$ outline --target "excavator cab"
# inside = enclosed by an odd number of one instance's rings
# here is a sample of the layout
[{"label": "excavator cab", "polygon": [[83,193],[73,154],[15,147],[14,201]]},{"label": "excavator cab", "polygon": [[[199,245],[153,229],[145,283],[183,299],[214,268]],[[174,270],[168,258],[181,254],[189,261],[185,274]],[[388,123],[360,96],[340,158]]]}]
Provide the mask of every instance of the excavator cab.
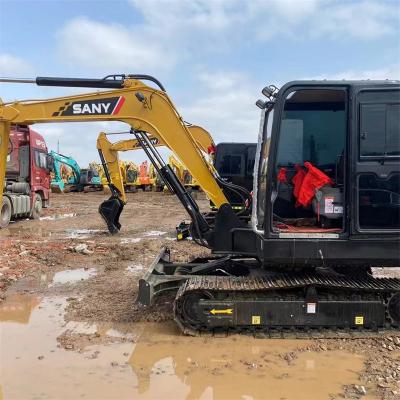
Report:
[{"label": "excavator cab", "polygon": [[400,141],[399,137],[400,121],[400,88],[397,81],[320,82],[291,82],[276,92],[267,87],[263,93],[269,97],[267,102],[259,101],[258,105],[263,109],[263,121],[257,151],[252,222],[254,231],[262,238],[263,244],[258,254],[264,264],[280,262],[322,264],[349,261],[360,264],[371,261],[393,263],[399,257],[396,239],[400,231]]}]

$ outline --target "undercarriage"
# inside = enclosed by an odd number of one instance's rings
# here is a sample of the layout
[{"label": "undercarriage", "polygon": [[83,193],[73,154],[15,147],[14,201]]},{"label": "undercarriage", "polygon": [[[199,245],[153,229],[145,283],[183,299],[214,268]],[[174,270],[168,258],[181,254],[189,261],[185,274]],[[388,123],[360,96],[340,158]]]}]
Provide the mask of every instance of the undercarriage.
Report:
[{"label": "undercarriage", "polygon": [[274,337],[283,335],[306,336],[316,332],[320,335],[329,336],[346,335],[355,336],[376,334],[400,328],[400,279],[386,278],[375,278],[366,271],[360,278],[360,269],[357,277],[339,272],[345,268],[322,268],[286,269],[282,266],[272,270],[261,268],[257,260],[227,256],[204,258],[198,258],[189,263],[171,263],[169,249],[164,248],[139,283],[139,302],[149,306],[154,296],[167,291],[177,292],[174,302],[174,318],[183,333],[191,335],[217,331],[250,332],[262,333]]}]

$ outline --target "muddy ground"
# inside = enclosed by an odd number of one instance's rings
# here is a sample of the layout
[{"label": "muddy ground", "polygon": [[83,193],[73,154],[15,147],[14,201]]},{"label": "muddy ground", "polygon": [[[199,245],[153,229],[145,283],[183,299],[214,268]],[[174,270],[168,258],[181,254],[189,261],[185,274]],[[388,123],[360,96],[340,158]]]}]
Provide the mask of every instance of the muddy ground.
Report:
[{"label": "muddy ground", "polygon": [[[192,242],[178,242],[174,241],[176,224],[187,216],[175,198],[164,193],[128,193],[128,203],[121,217],[122,229],[120,235],[110,236],[97,212],[98,206],[105,196],[101,193],[72,193],[52,196],[52,207],[46,210],[40,221],[16,221],[0,232],[0,314],[1,356],[0,398],[9,399],[138,399],[238,399],[400,399],[400,335],[396,334],[379,338],[290,340],[276,339],[258,339],[248,336],[217,337],[208,335],[195,338],[182,336],[172,320],[171,296],[164,295],[150,308],[139,307],[135,302],[138,282],[162,246],[169,246],[174,261],[185,261],[209,252]],[[201,193],[198,199],[202,208],[207,209],[207,202]]]}]

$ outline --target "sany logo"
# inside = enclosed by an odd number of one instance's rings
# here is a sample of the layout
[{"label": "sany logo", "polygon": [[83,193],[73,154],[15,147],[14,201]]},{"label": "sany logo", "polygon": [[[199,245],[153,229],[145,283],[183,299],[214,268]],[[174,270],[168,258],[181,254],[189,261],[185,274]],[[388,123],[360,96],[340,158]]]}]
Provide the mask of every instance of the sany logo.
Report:
[{"label": "sany logo", "polygon": [[73,104],[73,113],[76,114],[108,114],[108,110],[109,110],[111,103],[102,103],[94,104],[96,103],[90,104],[85,104],[76,103],[78,104]]},{"label": "sany logo", "polygon": [[84,101],[68,102],[63,105],[57,112],[53,113],[53,116],[64,116],[87,115],[117,115],[125,101],[125,96],[120,96],[118,97],[113,97],[102,99],[90,100]]}]

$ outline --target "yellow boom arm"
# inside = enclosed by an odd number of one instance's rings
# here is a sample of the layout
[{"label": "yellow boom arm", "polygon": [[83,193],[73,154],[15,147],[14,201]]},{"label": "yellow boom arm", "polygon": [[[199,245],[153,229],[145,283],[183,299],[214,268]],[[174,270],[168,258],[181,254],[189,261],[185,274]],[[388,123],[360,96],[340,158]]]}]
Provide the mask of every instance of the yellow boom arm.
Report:
[{"label": "yellow boom arm", "polygon": [[[120,80],[102,79],[108,86],[101,87],[122,87],[111,90],[44,100],[33,100],[17,101],[9,103],[0,103],[0,184],[3,188],[10,128],[10,124],[27,124],[57,122],[121,121],[127,123],[136,131],[143,131],[162,142],[177,155],[213,202],[218,207],[228,202],[208,166],[195,140],[167,94],[162,90],[155,89],[145,84],[140,79],[124,78]],[[97,79],[93,85],[87,80],[82,84],[75,84],[80,80],[70,80],[62,78],[37,78],[36,83],[40,81],[55,86],[85,86],[96,87]],[[0,201],[3,194],[0,190]]]}]

